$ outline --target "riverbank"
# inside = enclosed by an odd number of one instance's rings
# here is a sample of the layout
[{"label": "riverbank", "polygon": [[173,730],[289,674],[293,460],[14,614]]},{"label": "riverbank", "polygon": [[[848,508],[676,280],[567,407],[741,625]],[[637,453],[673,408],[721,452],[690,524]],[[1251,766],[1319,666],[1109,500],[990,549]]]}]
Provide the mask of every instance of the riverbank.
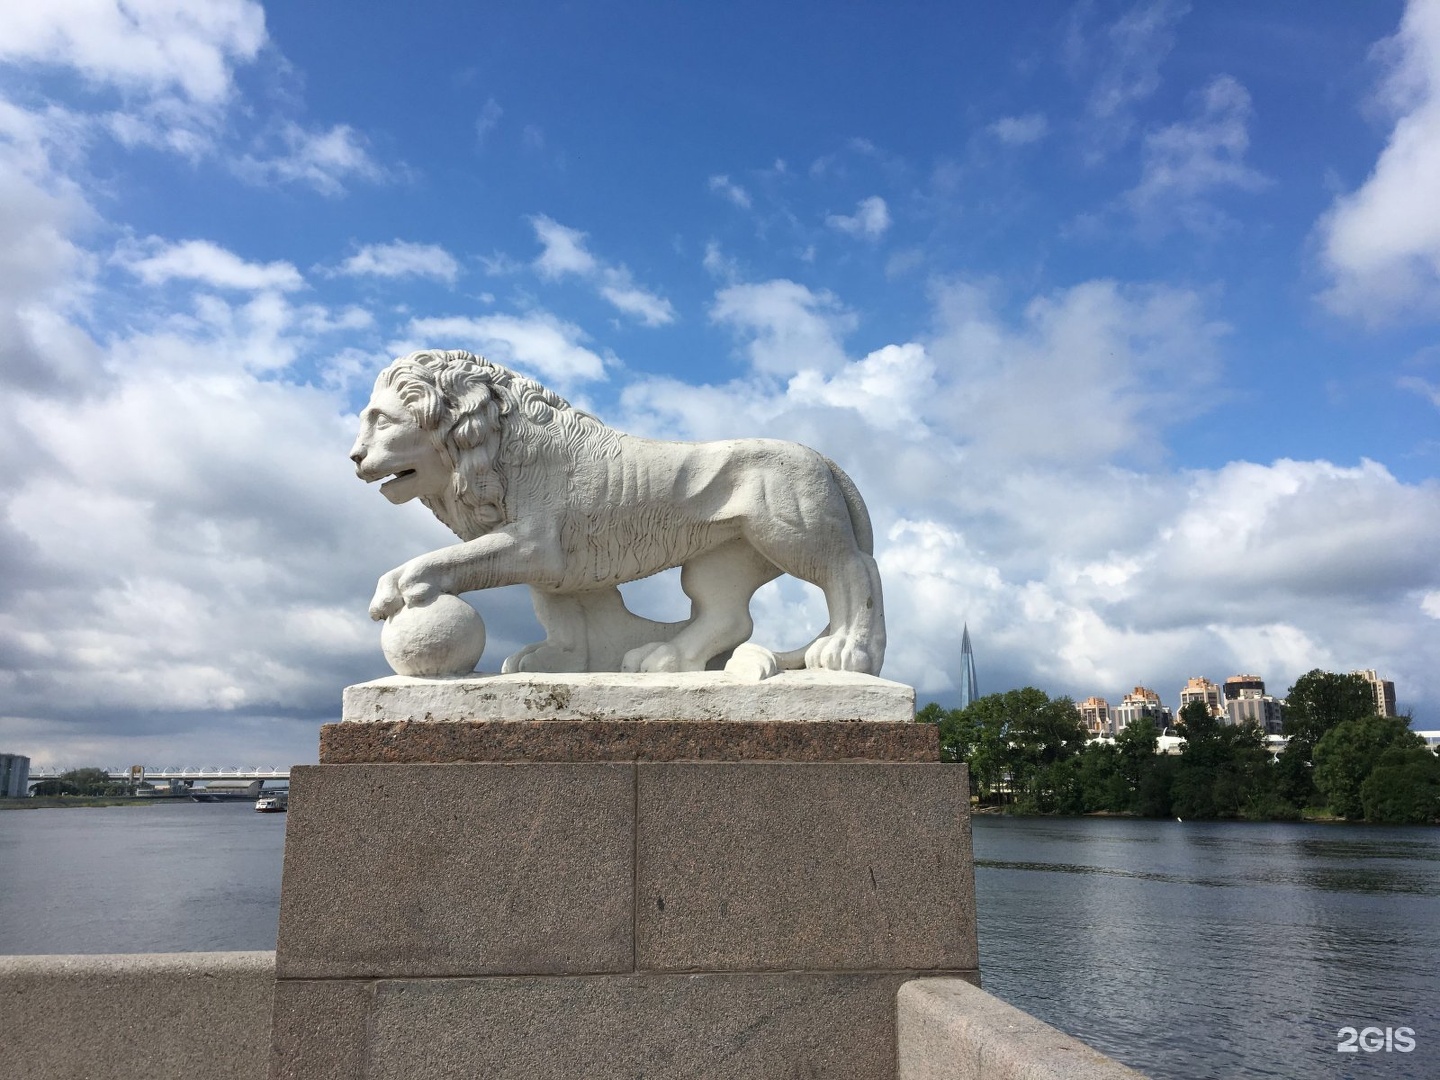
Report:
[{"label": "riverbank", "polygon": [[[1044,813],[1022,810],[1012,805],[986,806],[972,805],[971,815],[996,817],[1062,820],[1095,819],[1109,819],[1143,821],[1166,821],[1172,818],[1140,815],[1129,811],[1100,810],[1077,814]],[[1385,823],[1379,823],[1341,817],[1322,810],[1306,808],[1295,818],[1255,818],[1239,817],[1193,818],[1188,820],[1210,824],[1325,824],[1385,827]],[[1409,823],[1423,827],[1440,827],[1440,819],[1427,822]],[[1177,817],[1172,820],[1183,822],[1187,819]]]},{"label": "riverbank", "polygon": [[41,796],[24,798],[0,799],[0,810],[15,810],[53,808],[137,806],[175,803],[189,800],[189,795],[135,796]]}]

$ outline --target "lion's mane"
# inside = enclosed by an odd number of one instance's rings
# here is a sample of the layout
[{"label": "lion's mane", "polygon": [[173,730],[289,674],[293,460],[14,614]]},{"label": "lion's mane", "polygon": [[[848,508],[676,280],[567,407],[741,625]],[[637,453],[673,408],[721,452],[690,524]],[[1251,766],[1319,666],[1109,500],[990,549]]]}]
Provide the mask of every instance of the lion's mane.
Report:
[{"label": "lion's mane", "polygon": [[589,457],[608,457],[616,454],[618,433],[535,381],[463,350],[419,351],[397,359],[380,374],[376,386],[394,390],[429,437],[451,474],[451,488],[443,496],[422,498],[423,503],[462,540],[471,540],[507,522],[505,502],[511,469],[570,458],[582,452]]}]

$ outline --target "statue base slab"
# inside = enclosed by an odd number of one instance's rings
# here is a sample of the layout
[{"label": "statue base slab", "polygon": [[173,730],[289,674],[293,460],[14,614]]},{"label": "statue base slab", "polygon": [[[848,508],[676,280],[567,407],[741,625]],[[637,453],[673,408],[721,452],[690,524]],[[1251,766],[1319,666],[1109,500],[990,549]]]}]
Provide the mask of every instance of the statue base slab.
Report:
[{"label": "statue base slab", "polygon": [[347,722],[419,721],[482,721],[499,722],[549,720],[661,721],[910,722],[914,712],[914,689],[907,685],[859,673],[806,670],[783,672],[758,683],[721,671],[647,674],[608,673],[475,675],[447,678],[419,678],[396,675],[345,688],[341,718]]},{"label": "statue base slab", "polygon": [[[615,680],[615,703],[591,684],[577,704],[552,701],[525,719],[462,719],[434,709],[408,720],[415,698],[377,717],[374,705],[427,680],[384,680],[347,690],[347,716],[356,700],[371,702],[370,722],[325,725],[320,765],[292,769],[272,1032],[271,1080],[511,1077],[529,1080],[666,1076],[735,1080],[764,1076],[890,1080],[896,1075],[896,991],[917,975],[979,979],[966,768],[939,762],[933,725],[879,721],[850,708],[847,721],[785,722],[773,706],[761,722],[739,713],[688,720],[636,719],[650,676],[527,676],[434,681],[475,716],[481,700],[523,703],[523,685],[542,695],[559,687]],[[666,680],[701,686],[713,677],[661,677],[655,692],[664,700]],[[495,685],[517,687],[482,700]]]}]

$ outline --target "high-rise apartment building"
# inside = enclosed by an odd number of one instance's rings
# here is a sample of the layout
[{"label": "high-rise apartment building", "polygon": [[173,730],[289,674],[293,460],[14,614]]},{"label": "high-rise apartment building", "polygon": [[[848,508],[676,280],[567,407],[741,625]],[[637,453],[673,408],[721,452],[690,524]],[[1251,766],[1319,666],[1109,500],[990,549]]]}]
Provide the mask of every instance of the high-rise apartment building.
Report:
[{"label": "high-rise apartment building", "polygon": [[1114,734],[1109,703],[1103,698],[1092,696],[1075,705],[1087,732],[1091,737]]},{"label": "high-rise apartment building", "polygon": [[0,797],[22,798],[28,794],[28,783],[30,759],[24,755],[0,754]]},{"label": "high-rise apartment building", "polygon": [[1157,729],[1162,731],[1173,723],[1173,715],[1168,708],[1164,707],[1158,694],[1152,690],[1143,686],[1136,686],[1133,691],[1125,695],[1120,704],[1112,708],[1111,713],[1113,730],[1117,735],[1131,723],[1140,719],[1149,720]]},{"label": "high-rise apartment building", "polygon": [[1242,697],[1247,691],[1251,691],[1260,696],[1265,696],[1265,685],[1260,676],[1252,674],[1240,674],[1229,677],[1225,680],[1223,689],[1224,697],[1227,702]]},{"label": "high-rise apartment building", "polygon": [[1374,695],[1376,711],[1380,716],[1391,717],[1397,716],[1394,683],[1389,680],[1382,680],[1375,669],[1351,671],[1350,674],[1359,676],[1369,683]]},{"label": "high-rise apartment building", "polygon": [[1283,734],[1284,704],[1271,696],[1247,690],[1242,696],[1227,700],[1225,704],[1225,716],[1228,723],[1233,725],[1252,724],[1258,727],[1267,735]]},{"label": "high-rise apartment building", "polygon": [[1221,687],[1204,677],[1191,677],[1180,693],[1180,707],[1182,712],[1186,705],[1199,701],[1205,704],[1213,717],[1221,715],[1224,711],[1221,701]]}]

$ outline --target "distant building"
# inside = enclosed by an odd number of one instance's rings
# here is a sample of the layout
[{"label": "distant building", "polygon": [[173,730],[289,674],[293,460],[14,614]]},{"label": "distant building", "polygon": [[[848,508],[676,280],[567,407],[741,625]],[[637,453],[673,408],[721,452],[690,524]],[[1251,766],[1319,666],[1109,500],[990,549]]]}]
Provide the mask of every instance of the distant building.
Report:
[{"label": "distant building", "polygon": [[1282,735],[1285,709],[1283,702],[1262,693],[1246,690],[1243,696],[1228,700],[1225,704],[1225,721],[1231,725],[1252,724],[1259,727],[1265,735]]},{"label": "distant building", "polygon": [[1092,696],[1075,705],[1087,732],[1092,737],[1114,734],[1110,707],[1106,699]]},{"label": "distant building", "polygon": [[1204,677],[1191,677],[1180,693],[1180,709],[1194,702],[1201,702],[1206,705],[1212,716],[1220,716],[1224,711],[1221,701],[1221,687]]},{"label": "distant building", "polygon": [[1258,675],[1242,674],[1226,678],[1224,686],[1224,715],[1226,722],[1232,725],[1253,724],[1268,736],[1279,736],[1283,730],[1285,703],[1266,694],[1264,682]]},{"label": "distant building", "polygon": [[1421,737],[1432,752],[1440,754],[1440,730],[1421,730],[1414,733]]},{"label": "distant building", "polygon": [[1120,704],[1112,708],[1111,713],[1113,730],[1117,735],[1131,723],[1141,719],[1147,720],[1162,732],[1173,723],[1173,714],[1161,702],[1159,695],[1151,689],[1141,686],[1136,686],[1133,691],[1125,695]]},{"label": "distant building", "polygon": [[1387,717],[1397,716],[1394,683],[1389,680],[1382,680],[1375,669],[1364,669],[1349,673],[1361,677],[1371,686],[1375,701],[1375,706],[1378,714]]},{"label": "distant building", "polygon": [[0,797],[21,798],[28,794],[28,782],[30,759],[26,756],[10,754],[0,754]]},{"label": "distant building", "polygon": [[979,698],[974,658],[967,623],[963,627],[961,647],[961,670],[959,708],[963,710]]},{"label": "distant building", "polygon": [[1242,697],[1245,691],[1252,691],[1263,697],[1265,693],[1265,685],[1260,676],[1251,674],[1241,674],[1228,677],[1225,681],[1223,691],[1226,702]]}]

